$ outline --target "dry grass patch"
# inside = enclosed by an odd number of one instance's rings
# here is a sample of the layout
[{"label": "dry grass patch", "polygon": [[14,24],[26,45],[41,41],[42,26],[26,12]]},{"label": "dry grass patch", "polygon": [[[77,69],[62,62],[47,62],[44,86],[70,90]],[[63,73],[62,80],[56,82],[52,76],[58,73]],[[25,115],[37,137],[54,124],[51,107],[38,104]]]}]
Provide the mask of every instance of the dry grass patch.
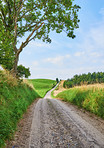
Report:
[{"label": "dry grass patch", "polygon": [[53,96],[59,95],[57,94],[63,91],[66,90],[63,86],[63,84],[65,80],[61,80],[59,83],[59,84],[53,92]]}]

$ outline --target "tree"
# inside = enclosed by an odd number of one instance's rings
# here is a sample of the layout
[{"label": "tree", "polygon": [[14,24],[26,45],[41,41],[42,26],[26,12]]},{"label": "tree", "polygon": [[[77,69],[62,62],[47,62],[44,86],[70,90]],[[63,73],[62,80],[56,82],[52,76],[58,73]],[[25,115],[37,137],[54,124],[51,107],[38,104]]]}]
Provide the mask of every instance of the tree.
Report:
[{"label": "tree", "polygon": [[88,74],[76,75],[72,78],[70,79],[66,79],[68,80],[64,81],[64,85],[63,86],[67,88],[68,88],[78,85],[88,84],[99,83],[103,83],[104,81],[104,72],[96,72],[98,73],[94,72],[92,74],[89,72]]},{"label": "tree", "polygon": [[56,77],[56,82],[59,83],[59,79],[57,78]]},{"label": "tree", "polygon": [[12,36],[10,36],[9,32],[5,32],[5,31],[2,26],[0,26],[1,30],[0,31],[0,64],[6,69],[10,70],[13,66],[14,55],[12,43],[13,39],[12,41]]},{"label": "tree", "polygon": [[29,69],[30,68],[26,68],[22,65],[19,65],[17,68],[17,77],[23,77],[27,78],[31,75]]},{"label": "tree", "polygon": [[[4,66],[2,67],[8,70],[11,70],[13,66],[14,55],[11,51],[10,49],[9,51],[10,48],[5,49],[5,48],[1,50],[0,51],[0,65]],[[12,51],[13,51],[13,50],[12,49]]]},{"label": "tree", "polygon": [[[0,0],[0,21],[1,25],[0,26],[0,30],[4,29],[2,30],[5,35],[1,38],[0,42],[3,42],[3,40],[8,40],[12,38],[13,40],[11,41],[13,49],[12,47],[11,49],[14,54],[13,71],[13,72],[16,76],[18,62],[20,53],[23,51],[24,47],[26,47],[28,43],[37,38],[50,43],[51,41],[49,34],[50,31],[56,31],[56,33],[60,33],[64,30],[66,32],[68,37],[75,38],[74,31],[74,29],[79,27],[78,25],[79,19],[78,21],[78,16],[77,14],[80,8],[79,6],[75,5],[72,4],[73,0]],[[20,38],[24,36],[26,32],[29,32],[29,34],[25,41],[21,43],[20,47],[17,47],[17,44]],[[9,33],[8,34],[8,35],[5,34]]]}]

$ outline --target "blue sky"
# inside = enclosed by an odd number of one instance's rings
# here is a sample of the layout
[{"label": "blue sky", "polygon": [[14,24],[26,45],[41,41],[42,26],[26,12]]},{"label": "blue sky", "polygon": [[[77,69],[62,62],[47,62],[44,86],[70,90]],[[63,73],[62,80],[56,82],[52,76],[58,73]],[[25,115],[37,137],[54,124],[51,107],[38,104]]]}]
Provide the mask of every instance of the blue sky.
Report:
[{"label": "blue sky", "polygon": [[25,48],[24,49],[20,56],[19,63],[20,64],[22,64],[27,67],[30,67],[31,75],[30,79],[31,78],[35,79],[36,78],[43,78],[56,79],[57,76],[60,79],[67,79],[72,77],[76,74],[80,74],[84,73],[93,72],[103,71],[104,73],[104,0],[75,0],[74,3],[76,3],[81,6],[81,9],[79,13],[79,17],[80,21],[79,25],[79,29],[75,30],[76,37],[74,40],[67,37],[65,33],[57,34],[54,32],[50,32],[50,36],[52,39],[52,43],[50,44],[43,43],[42,41],[38,40],[33,41]]}]

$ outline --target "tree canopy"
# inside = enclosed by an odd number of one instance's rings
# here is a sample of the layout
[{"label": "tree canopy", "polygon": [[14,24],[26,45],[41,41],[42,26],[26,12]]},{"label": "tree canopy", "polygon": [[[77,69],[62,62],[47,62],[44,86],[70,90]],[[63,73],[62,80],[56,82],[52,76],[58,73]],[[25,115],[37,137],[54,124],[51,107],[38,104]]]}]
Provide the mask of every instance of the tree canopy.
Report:
[{"label": "tree canopy", "polygon": [[86,84],[102,83],[104,83],[104,72],[96,72],[98,73],[94,72],[92,74],[89,72],[88,74],[76,75],[74,75],[74,77],[65,81],[63,85],[64,85],[64,87],[70,88],[76,86]]},{"label": "tree canopy", "polygon": [[[45,42],[45,41],[50,43],[51,41],[50,37],[49,36],[50,31],[56,31],[56,33],[60,33],[63,31],[65,31],[68,37],[75,38],[74,31],[74,29],[79,28],[78,23],[79,21],[78,16],[78,12],[80,8],[77,4],[73,5],[73,0],[0,0],[0,30],[2,30],[0,34],[0,43],[1,45],[0,50],[4,51],[5,50],[6,51],[3,45],[6,45],[5,41],[6,43],[7,41],[8,48],[5,48],[11,50],[11,53],[13,53],[15,58],[14,59],[13,68],[16,73],[19,56],[19,55],[22,51],[24,47],[26,47],[29,42],[36,39],[36,38],[41,39]],[[20,47],[16,47],[19,40],[24,36],[26,32],[29,32],[29,34],[24,42],[21,43]],[[11,47],[8,46],[13,46]]]},{"label": "tree canopy", "polygon": [[23,77],[27,78],[31,75],[30,72],[29,68],[25,68],[23,65],[19,65],[17,68],[17,77]]},{"label": "tree canopy", "polygon": [[56,82],[59,83],[59,79],[57,78],[56,77]]}]

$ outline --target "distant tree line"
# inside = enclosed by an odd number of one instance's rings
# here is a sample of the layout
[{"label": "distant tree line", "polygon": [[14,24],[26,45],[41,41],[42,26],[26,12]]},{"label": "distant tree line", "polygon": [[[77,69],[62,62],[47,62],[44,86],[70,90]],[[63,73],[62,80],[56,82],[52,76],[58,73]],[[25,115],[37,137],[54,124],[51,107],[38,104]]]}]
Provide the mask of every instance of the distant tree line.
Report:
[{"label": "distant tree line", "polygon": [[96,72],[98,73],[94,72],[92,74],[89,72],[88,74],[76,75],[72,78],[70,79],[68,79],[64,82],[63,87],[68,88],[75,87],[73,86],[78,86],[86,84],[88,85],[89,84],[100,83],[104,83],[104,72]]}]

